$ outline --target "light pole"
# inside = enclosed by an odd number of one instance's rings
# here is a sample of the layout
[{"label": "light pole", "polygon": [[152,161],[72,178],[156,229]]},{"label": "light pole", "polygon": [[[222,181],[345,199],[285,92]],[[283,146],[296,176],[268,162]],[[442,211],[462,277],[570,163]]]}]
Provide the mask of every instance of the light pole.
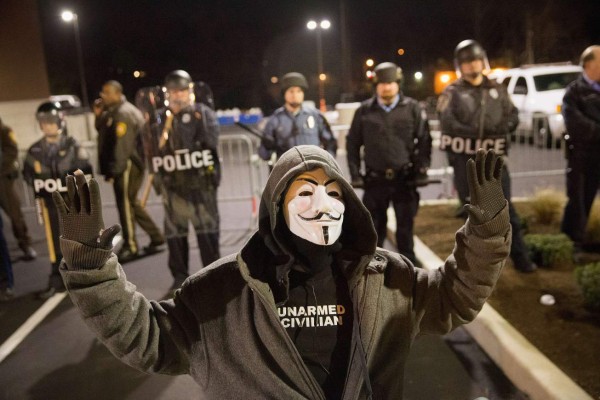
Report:
[{"label": "light pole", "polygon": [[307,23],[307,28],[310,30],[316,30],[317,48],[318,75],[319,93],[319,100],[320,110],[325,113],[326,110],[325,91],[324,87],[326,74],[324,74],[323,67],[323,57],[322,46],[321,31],[329,29],[331,25],[330,21],[325,19],[318,23],[316,21],[312,20]]},{"label": "light pole", "polygon": [[82,51],[79,28],[78,23],[78,18],[77,14],[69,10],[66,10],[61,13],[61,18],[66,22],[73,22],[77,51],[79,69],[82,100],[84,108],[88,108],[89,106],[86,83]]}]

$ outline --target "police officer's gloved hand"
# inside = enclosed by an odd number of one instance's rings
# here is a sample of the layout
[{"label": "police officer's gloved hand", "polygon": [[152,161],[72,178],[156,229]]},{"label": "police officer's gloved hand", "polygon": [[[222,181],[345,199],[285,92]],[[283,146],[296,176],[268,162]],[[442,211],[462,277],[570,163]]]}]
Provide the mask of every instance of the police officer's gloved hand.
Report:
[{"label": "police officer's gloved hand", "polygon": [[60,216],[61,249],[68,269],[92,269],[101,267],[111,255],[112,243],[113,238],[121,229],[120,225],[114,225],[107,229],[104,229],[101,200],[98,183],[93,178],[87,183],[85,176],[81,170],[77,170],[73,176],[67,176],[68,205],[57,191],[53,193],[53,198]]},{"label": "police officer's gloved hand", "polygon": [[467,161],[467,179],[469,187],[470,199],[470,204],[464,206],[469,214],[469,219],[476,224],[481,224],[489,221],[495,217],[505,206],[507,202],[503,193],[501,182],[503,163],[502,157],[496,155],[494,151],[490,149],[487,153],[482,149],[478,149],[475,160],[471,159]]},{"label": "police officer's gloved hand", "polygon": [[425,168],[421,168],[416,171],[415,176],[415,185],[418,187],[422,187],[427,186],[430,182],[429,183],[429,178],[427,174],[427,169]]},{"label": "police officer's gloved hand", "polygon": [[362,177],[355,177],[357,178],[352,178],[351,182],[351,186],[354,188],[360,188],[360,189],[364,188],[364,181]]}]

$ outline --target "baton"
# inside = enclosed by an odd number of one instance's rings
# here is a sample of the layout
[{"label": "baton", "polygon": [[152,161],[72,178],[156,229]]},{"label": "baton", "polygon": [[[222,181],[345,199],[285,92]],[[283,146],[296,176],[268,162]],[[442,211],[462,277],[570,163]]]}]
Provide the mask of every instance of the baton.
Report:
[{"label": "baton", "polygon": [[237,121],[235,124],[247,131],[253,135],[261,139],[262,140],[264,140],[270,144],[274,144],[274,139],[270,138],[271,137],[266,137],[258,130],[244,123]]}]

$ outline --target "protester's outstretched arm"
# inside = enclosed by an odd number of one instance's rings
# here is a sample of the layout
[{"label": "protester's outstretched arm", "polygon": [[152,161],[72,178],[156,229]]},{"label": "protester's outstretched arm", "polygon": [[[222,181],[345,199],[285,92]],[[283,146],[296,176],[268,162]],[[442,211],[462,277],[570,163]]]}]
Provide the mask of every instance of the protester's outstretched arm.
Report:
[{"label": "protester's outstretched arm", "polygon": [[474,319],[492,292],[510,250],[510,227],[508,213],[508,204],[502,192],[501,181],[503,162],[493,151],[485,152],[480,149],[475,160],[469,160],[467,164],[467,174],[470,191],[471,204],[466,206],[470,217],[466,223],[456,234],[456,244],[453,252],[442,268],[432,271],[415,269],[414,306],[415,321],[423,332],[444,333]]},{"label": "protester's outstretched arm", "polygon": [[96,333],[101,341],[122,361],[140,370],[175,374],[188,373],[188,361],[185,343],[189,343],[185,329],[179,321],[186,320],[187,309],[184,304],[171,301],[159,303],[149,301],[128,281],[112,250],[112,240],[120,230],[119,224],[104,229],[101,199],[97,182],[92,178],[88,183],[82,172],[78,170],[75,175],[67,177],[68,194],[66,203],[57,192],[53,193],[54,200],[60,215],[61,227],[61,248],[64,257],[61,266],[61,273],[73,303],[78,307],[84,320]]}]

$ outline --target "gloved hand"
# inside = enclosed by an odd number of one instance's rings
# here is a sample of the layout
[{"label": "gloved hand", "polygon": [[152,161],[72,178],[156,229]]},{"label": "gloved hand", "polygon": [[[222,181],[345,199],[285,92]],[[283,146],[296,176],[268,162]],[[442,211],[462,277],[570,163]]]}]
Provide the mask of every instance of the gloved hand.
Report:
[{"label": "gloved hand", "polygon": [[353,178],[351,181],[351,186],[354,188],[360,188],[360,189],[364,188],[364,181],[362,177],[356,177],[358,178]]},{"label": "gloved hand", "polygon": [[427,169],[425,168],[421,168],[416,171],[415,178],[415,185],[418,187],[422,187],[427,186],[430,182],[429,183],[429,178],[427,174]]},{"label": "gloved hand", "polygon": [[506,200],[504,196],[501,183],[502,169],[504,163],[502,157],[497,156],[493,150],[489,150],[487,153],[482,149],[478,149],[475,160],[471,159],[467,161],[467,179],[469,187],[470,199],[470,204],[465,206],[473,223],[477,224],[481,224],[489,221],[497,215],[506,205]]},{"label": "gloved hand", "polygon": [[105,230],[103,221],[101,199],[98,184],[93,178],[87,183],[85,176],[81,170],[77,170],[73,176],[67,176],[68,206],[58,192],[53,192],[53,199],[60,215],[60,230],[61,238],[81,243],[89,247],[107,250],[112,248],[112,241],[114,237],[121,229],[120,225],[114,225]]}]

